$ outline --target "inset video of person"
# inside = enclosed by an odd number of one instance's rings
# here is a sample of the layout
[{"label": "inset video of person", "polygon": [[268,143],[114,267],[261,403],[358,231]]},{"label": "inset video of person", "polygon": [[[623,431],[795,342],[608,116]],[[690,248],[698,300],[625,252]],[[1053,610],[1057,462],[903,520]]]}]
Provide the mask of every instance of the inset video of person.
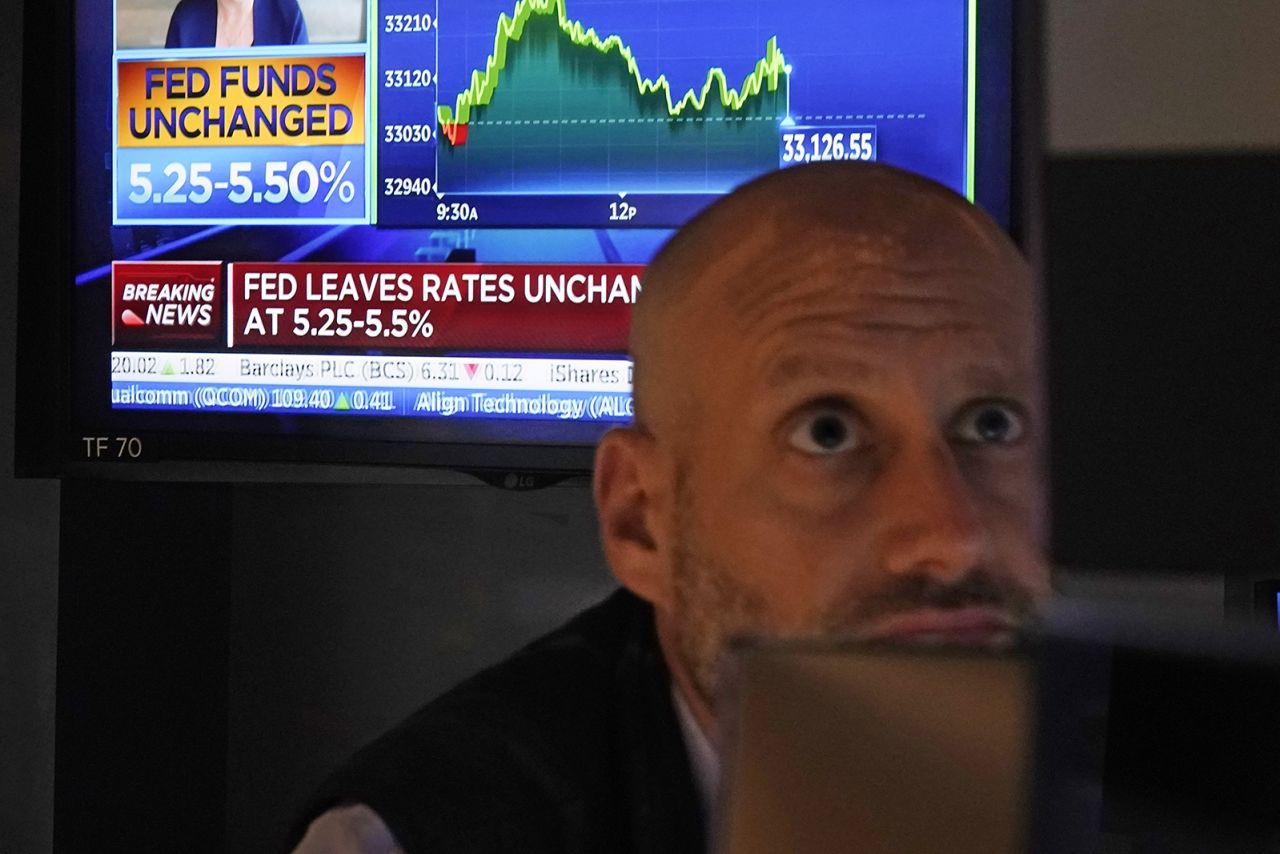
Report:
[{"label": "inset video of person", "polygon": [[296,45],[309,43],[305,18],[296,0],[180,0],[173,12],[166,41],[166,48],[234,48],[271,45]]},{"label": "inset video of person", "polygon": [[367,8],[363,0],[118,0],[116,7],[116,44],[118,49],[219,50],[238,50],[287,46],[361,43],[365,41]]}]

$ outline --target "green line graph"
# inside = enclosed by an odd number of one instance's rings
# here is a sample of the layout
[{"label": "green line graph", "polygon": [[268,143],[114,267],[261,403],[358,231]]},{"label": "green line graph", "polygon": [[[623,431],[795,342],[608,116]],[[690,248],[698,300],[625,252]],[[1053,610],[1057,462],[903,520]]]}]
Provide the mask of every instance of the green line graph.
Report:
[{"label": "green line graph", "polygon": [[447,104],[436,106],[440,143],[435,155],[439,191],[454,194],[561,194],[654,192],[719,192],[778,166],[779,124],[786,118],[790,68],[775,36],[763,36],[763,54],[745,67],[751,69],[735,89],[722,66],[709,60],[704,81],[681,94],[664,74],[646,77],[632,48],[618,35],[602,35],[584,22],[569,18],[565,0],[518,0],[511,14],[498,14],[492,51],[481,70],[470,71],[470,84]]},{"label": "green line graph", "polygon": [[457,95],[454,106],[439,105],[438,116],[443,135],[454,145],[464,145],[467,137],[465,126],[471,122],[474,109],[490,106],[507,69],[510,51],[523,40],[531,22],[540,19],[554,19],[561,34],[571,45],[592,50],[605,57],[615,54],[624,64],[640,97],[660,93],[665,100],[667,117],[674,119],[685,118],[687,113],[704,113],[713,92],[718,92],[718,103],[731,113],[743,110],[750,100],[765,92],[776,93],[788,70],[785,55],[778,47],[776,36],[766,42],[765,55],[737,89],[731,88],[724,70],[718,67],[711,67],[700,90],[690,89],[677,100],[665,73],[651,79],[644,76],[632,51],[618,35],[600,36],[595,29],[569,17],[565,0],[519,0],[511,16],[502,13],[498,19],[493,51],[488,57],[483,71],[473,70],[469,87]]}]

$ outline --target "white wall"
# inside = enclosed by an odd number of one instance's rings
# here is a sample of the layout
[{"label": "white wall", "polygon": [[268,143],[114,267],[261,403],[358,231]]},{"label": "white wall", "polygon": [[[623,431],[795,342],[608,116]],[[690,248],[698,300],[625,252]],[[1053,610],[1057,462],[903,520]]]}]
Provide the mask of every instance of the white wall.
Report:
[{"label": "white wall", "polygon": [[1054,153],[1280,149],[1280,0],[1046,0],[1046,39],[1048,51],[1049,146]]}]

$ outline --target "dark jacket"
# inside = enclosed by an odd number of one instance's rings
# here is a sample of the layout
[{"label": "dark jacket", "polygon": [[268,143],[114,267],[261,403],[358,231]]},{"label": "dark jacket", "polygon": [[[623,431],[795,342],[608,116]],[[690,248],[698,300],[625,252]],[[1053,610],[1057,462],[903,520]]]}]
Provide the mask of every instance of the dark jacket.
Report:
[{"label": "dark jacket", "polygon": [[298,843],[310,821],[329,808],[346,803],[364,803],[378,813],[408,854],[466,852],[682,854],[705,851],[703,815],[670,693],[669,675],[657,643],[651,606],[622,590],[504,662],[476,676],[431,703],[359,753],[323,786],[298,823],[290,845]]},{"label": "dark jacket", "polygon": [[[254,46],[270,46],[306,44],[308,40],[306,24],[297,0],[255,0],[253,13],[254,21]],[[180,0],[171,17],[165,48],[211,48],[216,46],[217,20],[217,0]]]}]

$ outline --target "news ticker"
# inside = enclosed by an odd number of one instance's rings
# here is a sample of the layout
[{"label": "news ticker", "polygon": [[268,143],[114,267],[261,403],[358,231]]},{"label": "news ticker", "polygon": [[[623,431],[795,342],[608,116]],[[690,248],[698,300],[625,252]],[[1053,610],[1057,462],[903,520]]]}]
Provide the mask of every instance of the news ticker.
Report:
[{"label": "news ticker", "polygon": [[133,410],[352,416],[552,420],[623,423],[632,420],[631,363],[626,359],[321,355],[251,353],[131,352],[111,353],[111,404],[114,409]]}]

